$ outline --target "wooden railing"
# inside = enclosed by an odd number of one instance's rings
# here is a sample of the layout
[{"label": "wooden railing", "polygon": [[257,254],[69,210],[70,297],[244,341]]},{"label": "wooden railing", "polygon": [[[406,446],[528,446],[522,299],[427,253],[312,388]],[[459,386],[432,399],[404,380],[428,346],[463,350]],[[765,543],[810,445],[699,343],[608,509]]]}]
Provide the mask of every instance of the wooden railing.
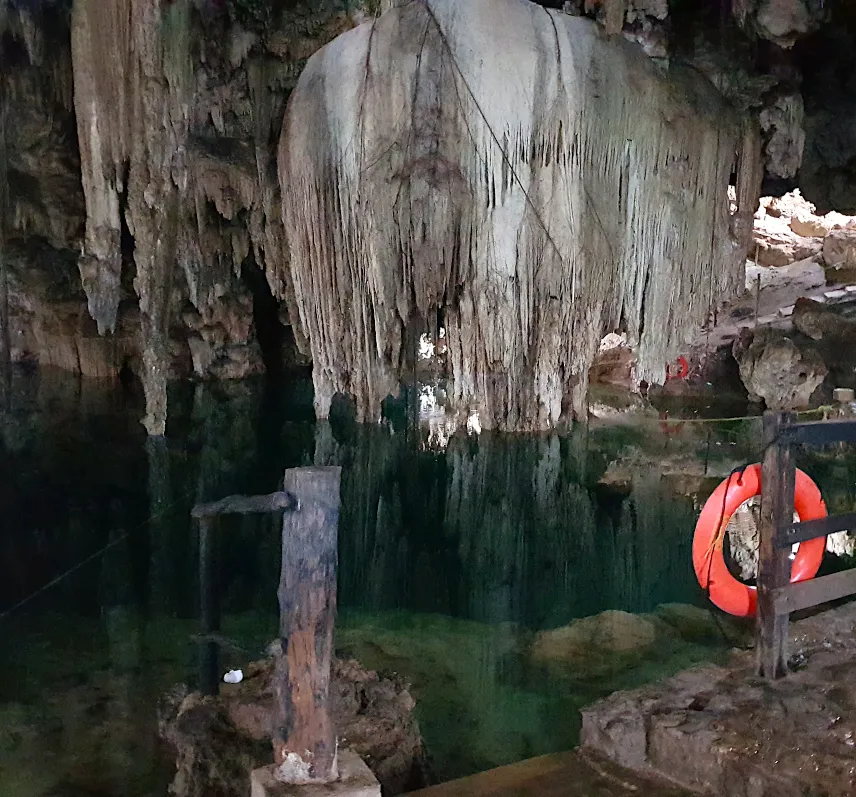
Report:
[{"label": "wooden railing", "polygon": [[761,475],[762,497],[761,508],[756,639],[758,674],[768,678],[779,678],[788,672],[788,626],[790,613],[856,594],[856,569],[790,585],[790,554],[793,544],[856,528],[856,512],[801,522],[793,522],[796,469],[791,450],[794,445],[818,446],[842,442],[856,442],[856,421],[842,420],[796,423],[795,416],[789,413],[770,413],[764,416],[764,437],[766,446]]},{"label": "wooden railing", "polygon": [[282,565],[279,590],[281,654],[277,655],[275,677],[276,713],[272,755],[287,779],[289,768],[297,770],[306,781],[324,783],[336,779],[336,736],[331,714],[329,691],[337,599],[336,578],[341,469],[337,467],[311,467],[286,470],[283,491],[261,496],[231,496],[215,502],[195,505],[191,515],[199,520],[201,620],[204,650],[201,683],[203,691],[215,694],[219,685],[218,644],[215,637],[220,625],[216,569],[214,524],[218,515],[283,512],[282,541]]}]

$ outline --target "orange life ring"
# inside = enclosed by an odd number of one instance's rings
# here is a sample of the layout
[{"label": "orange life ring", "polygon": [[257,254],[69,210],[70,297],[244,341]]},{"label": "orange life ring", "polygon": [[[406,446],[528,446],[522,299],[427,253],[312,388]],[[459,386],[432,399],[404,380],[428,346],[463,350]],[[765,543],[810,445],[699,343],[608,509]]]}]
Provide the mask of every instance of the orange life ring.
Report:
[{"label": "orange life ring", "polygon": [[[734,473],[719,485],[705,503],[696,526],[693,542],[693,566],[700,586],[707,590],[713,603],[727,613],[738,616],[749,617],[755,614],[757,597],[756,588],[743,583],[733,576],[726,566],[723,554],[723,544],[725,529],[732,515],[743,502],[761,493],[761,468],[758,463],[747,467],[742,474]],[[819,490],[814,482],[798,468],[796,473],[794,507],[801,520],[805,521],[826,517],[827,511]],[[791,568],[791,584],[814,578],[819,568],[826,548],[826,537],[820,537],[800,544]]]},{"label": "orange life ring", "polygon": [[673,379],[685,379],[689,373],[689,366],[686,357],[681,356],[676,360],[677,368],[673,371],[673,366],[669,365],[666,366],[666,377],[668,380]]}]

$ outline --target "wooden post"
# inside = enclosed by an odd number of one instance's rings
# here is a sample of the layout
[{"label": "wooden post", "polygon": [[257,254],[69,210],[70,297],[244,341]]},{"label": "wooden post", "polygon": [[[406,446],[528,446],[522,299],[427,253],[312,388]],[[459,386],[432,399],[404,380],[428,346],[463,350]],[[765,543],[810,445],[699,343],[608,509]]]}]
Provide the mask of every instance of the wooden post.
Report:
[{"label": "wooden post", "polygon": [[757,585],[756,638],[757,667],[759,675],[772,679],[781,677],[787,673],[788,614],[776,612],[775,590],[790,582],[790,561],[788,549],[778,549],[776,539],[781,529],[792,523],[794,507],[795,469],[788,441],[779,437],[780,431],[793,422],[793,415],[786,413],[766,413],[763,420],[766,449],[761,472],[762,494],[759,535],[760,540]]},{"label": "wooden post", "polygon": [[284,489],[297,499],[297,510],[284,513],[281,580],[279,588],[281,653],[277,658],[275,683],[277,702],[276,728],[273,741],[277,780],[288,783],[323,783],[337,779],[337,743],[329,696],[336,601],[337,540],[341,468],[337,467],[293,468],[285,472]]},{"label": "wooden post", "polygon": [[206,695],[216,695],[219,690],[219,643],[212,638],[220,629],[219,597],[217,583],[217,573],[218,559],[216,555],[215,520],[214,516],[204,516],[199,518],[199,572],[201,639],[199,653],[199,690]]}]

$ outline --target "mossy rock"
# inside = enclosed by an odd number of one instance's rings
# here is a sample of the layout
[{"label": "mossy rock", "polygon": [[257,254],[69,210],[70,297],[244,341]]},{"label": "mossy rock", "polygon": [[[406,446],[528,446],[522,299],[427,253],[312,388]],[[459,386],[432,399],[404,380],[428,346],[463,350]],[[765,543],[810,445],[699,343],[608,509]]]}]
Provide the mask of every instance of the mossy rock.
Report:
[{"label": "mossy rock", "polygon": [[742,639],[746,630],[745,625],[713,608],[705,609],[685,603],[669,603],[658,605],[653,614],[674,629],[684,641],[692,643],[709,644],[718,644],[727,643],[734,646]]},{"label": "mossy rock", "polygon": [[593,616],[579,619],[563,627],[539,633],[533,642],[530,653],[533,661],[552,669],[559,668],[565,675],[582,679],[603,676],[634,666],[652,655],[662,642],[675,638],[674,629],[659,618],[651,615],[637,615],[622,611],[610,610]]}]

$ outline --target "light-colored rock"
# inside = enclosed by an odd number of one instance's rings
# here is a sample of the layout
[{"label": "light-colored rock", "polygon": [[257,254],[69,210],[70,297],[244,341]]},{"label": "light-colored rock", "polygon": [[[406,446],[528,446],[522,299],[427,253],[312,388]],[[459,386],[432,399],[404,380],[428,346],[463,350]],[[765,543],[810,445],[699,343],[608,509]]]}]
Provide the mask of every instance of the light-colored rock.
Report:
[{"label": "light-colored rock", "polygon": [[810,0],[760,0],[756,5],[753,28],[761,37],[769,40],[784,48],[791,48],[799,38],[817,29],[824,15],[823,3],[815,3]]},{"label": "light-colored rock", "polygon": [[791,230],[796,234],[805,237],[825,237],[831,229],[827,224],[822,217],[800,215],[791,217],[789,224]]},{"label": "light-colored rock", "polygon": [[607,384],[630,389],[634,387],[634,375],[635,355],[627,344],[626,336],[610,333],[602,339],[599,348],[589,372],[589,382],[594,383]]},{"label": "light-colored rock", "polygon": [[833,401],[840,403],[851,403],[856,399],[856,395],[853,388],[844,388],[838,387],[833,390]]},{"label": "light-colored rock", "polygon": [[797,173],[802,160],[805,138],[803,127],[804,109],[802,96],[797,92],[776,97],[775,100],[762,109],[759,120],[767,142],[764,150],[765,168],[768,173],[784,178],[793,178]]},{"label": "light-colored rock", "polygon": [[757,332],[748,346],[742,341],[735,341],[733,351],[739,365],[740,377],[752,397],[762,398],[769,409],[784,410],[807,408],[811,396],[827,375],[828,369],[818,353],[809,347],[799,347],[788,337],[776,330],[767,328]]},{"label": "light-colored rock", "polygon": [[850,228],[843,228],[830,231],[823,242],[822,253],[824,263],[828,268],[848,271],[856,269],[856,229]]},{"label": "light-colored rock", "polygon": [[854,217],[844,215],[833,211],[821,216],[815,215],[813,211],[797,210],[790,218],[790,226],[792,231],[799,235],[809,237],[827,237],[833,230],[844,229],[851,229],[854,222]]},{"label": "light-colored rock", "polygon": [[815,227],[807,228],[801,226],[798,220],[795,224],[794,219],[813,219],[814,206],[804,200],[798,190],[777,198],[766,198],[766,206],[762,200],[761,206],[766,208],[764,213],[755,218],[753,229],[753,241],[749,251],[749,257],[762,266],[781,267],[807,258],[820,252],[823,244],[814,237],[806,237],[800,231],[807,229],[814,236]]},{"label": "light-colored rock", "polygon": [[726,531],[727,555],[726,559],[739,577],[746,581],[756,577],[759,549],[758,525],[760,509],[760,497],[754,497],[747,500],[736,509],[729,520]]},{"label": "light-colored rock", "polygon": [[814,215],[816,209],[814,204],[806,200],[798,188],[792,191],[777,197],[762,197],[760,201],[760,205],[766,207],[768,215],[776,217],[784,216],[789,218],[795,215]]}]

